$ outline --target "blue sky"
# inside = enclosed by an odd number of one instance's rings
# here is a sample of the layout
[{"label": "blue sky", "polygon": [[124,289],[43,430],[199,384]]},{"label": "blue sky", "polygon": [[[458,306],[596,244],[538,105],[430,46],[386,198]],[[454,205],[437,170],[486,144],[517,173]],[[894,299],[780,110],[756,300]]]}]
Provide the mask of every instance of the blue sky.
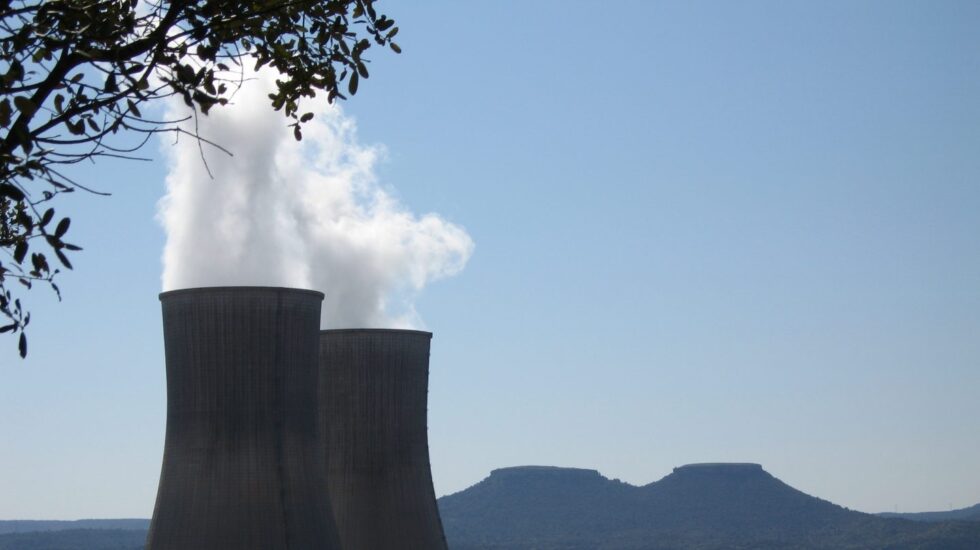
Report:
[{"label": "blue sky", "polygon": [[[401,28],[402,56],[374,51],[370,77],[344,109],[357,120],[360,142],[386,147],[379,182],[416,213],[434,212],[467,229],[477,248],[462,274],[427,286],[415,304],[433,339],[429,424],[433,471],[438,495],[464,489],[498,467],[532,463],[588,467],[635,484],[649,483],[685,462],[751,460],[800,490],[863,511],[946,509],[980,503],[980,169],[980,4],[973,2],[622,2],[393,2],[384,3]],[[85,247],[60,283],[66,297],[60,305],[43,290],[32,292],[31,354],[27,361],[15,360],[13,340],[0,358],[0,518],[150,517],[155,494],[165,425],[165,389],[158,295],[164,234],[155,217],[168,166],[154,163],[101,163],[78,174],[114,195],[110,198],[75,195],[57,207],[73,217],[72,239]]]}]

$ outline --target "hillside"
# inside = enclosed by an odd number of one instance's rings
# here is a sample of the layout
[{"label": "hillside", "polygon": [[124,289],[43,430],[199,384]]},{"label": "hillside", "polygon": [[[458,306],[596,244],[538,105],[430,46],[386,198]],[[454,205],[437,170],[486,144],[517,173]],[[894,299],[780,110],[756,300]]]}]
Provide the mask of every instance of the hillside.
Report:
[{"label": "hillside", "polygon": [[0,520],[0,535],[10,533],[91,529],[128,530],[139,530],[146,531],[149,527],[150,520],[146,519],[83,519],[70,521],[56,520]]},{"label": "hillside", "polygon": [[[977,507],[949,512],[915,514],[917,521],[856,512],[800,492],[771,475],[757,464],[698,464],[679,467],[659,481],[639,487],[603,477],[597,470],[535,466],[505,468],[492,471],[489,477],[464,491],[438,499],[444,526],[451,550],[572,550],[601,549],[605,550],[840,549],[886,548],[890,550],[974,550],[980,547],[980,522],[943,521],[951,512],[958,519],[968,518]],[[148,519],[45,521],[0,521],[0,550],[139,550],[145,541]]]},{"label": "hillside", "polygon": [[753,464],[705,464],[680,467],[661,480],[639,488],[601,476],[597,471],[547,467],[519,467],[494,470],[488,478],[461,492],[441,498],[439,502],[447,538],[453,550],[492,549],[638,549],[807,548],[812,549],[863,548],[924,549],[947,550],[980,548],[980,524],[955,523],[925,524],[855,512],[797,491]]},{"label": "hillside", "polygon": [[954,521],[980,521],[980,503],[966,508],[947,511],[933,512],[909,513],[881,513],[877,516],[889,518],[898,518],[916,521],[931,522]]},{"label": "hillside", "polygon": [[633,525],[632,513],[639,509],[640,496],[633,486],[604,478],[595,470],[531,466],[493,470],[488,478],[462,492],[439,499],[441,517],[451,549],[463,549],[480,542],[513,544],[519,542],[530,547],[540,544],[549,544],[556,540],[592,540],[594,534],[627,529]]}]

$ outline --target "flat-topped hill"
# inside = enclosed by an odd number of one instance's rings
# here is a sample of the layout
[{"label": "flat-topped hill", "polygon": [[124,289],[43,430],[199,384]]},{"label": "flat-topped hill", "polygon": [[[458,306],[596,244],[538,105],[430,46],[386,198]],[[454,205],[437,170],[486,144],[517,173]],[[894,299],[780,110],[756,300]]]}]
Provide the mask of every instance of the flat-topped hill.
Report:
[{"label": "flat-topped hill", "polygon": [[706,463],[681,466],[659,481],[639,487],[606,478],[595,470],[534,466],[494,469],[489,477],[464,491],[441,498],[439,502],[447,538],[453,550],[486,549],[676,549],[787,548],[799,549],[894,548],[949,550],[980,548],[980,524],[955,523],[927,524],[879,517],[847,509],[796,490],[765,471],[760,465],[745,463]]},{"label": "flat-topped hill", "polygon": [[672,472],[679,473],[700,473],[733,474],[741,474],[764,473],[762,466],[756,463],[715,463],[694,463],[681,466],[674,468]]}]

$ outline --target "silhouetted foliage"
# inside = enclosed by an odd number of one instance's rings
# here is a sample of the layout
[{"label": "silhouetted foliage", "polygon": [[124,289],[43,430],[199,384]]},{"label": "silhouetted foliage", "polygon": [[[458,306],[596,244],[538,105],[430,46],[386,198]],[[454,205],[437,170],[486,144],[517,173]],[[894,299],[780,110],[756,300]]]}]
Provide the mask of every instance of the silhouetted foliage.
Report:
[{"label": "silhouetted foliage", "polygon": [[247,2],[135,0],[0,0],[0,127],[4,128],[0,145],[0,303],[0,333],[18,335],[19,355],[28,353],[24,331],[31,318],[9,284],[15,280],[26,289],[41,281],[58,293],[54,280],[59,268],[73,268],[67,254],[81,248],[64,240],[71,220],[57,216],[50,203],[58,194],[90,189],[66,175],[64,166],[105,156],[129,158],[155,134],[163,132],[188,133],[179,124],[185,120],[160,120],[144,115],[147,105],[172,96],[178,97],[198,115],[225,104],[243,81],[243,63],[273,67],[281,73],[277,91],[269,96],[270,107],[285,114],[297,140],[302,138],[302,126],[315,115],[301,110],[302,100],[322,91],[331,102],[356,93],[360,80],[369,76],[365,54],[373,43],[401,52],[393,39],[399,31],[392,19],[375,11],[375,0],[273,0]]}]

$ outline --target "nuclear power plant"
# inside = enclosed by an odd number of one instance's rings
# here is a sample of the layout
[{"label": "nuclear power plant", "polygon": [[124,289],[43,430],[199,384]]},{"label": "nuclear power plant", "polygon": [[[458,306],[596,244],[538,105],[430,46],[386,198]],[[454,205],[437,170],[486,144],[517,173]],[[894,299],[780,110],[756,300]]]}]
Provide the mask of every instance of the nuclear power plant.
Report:
[{"label": "nuclear power plant", "polygon": [[145,549],[150,550],[323,550],[446,549],[432,484],[427,441],[427,393],[430,332],[373,329],[319,331],[322,294],[311,290],[268,287],[210,287],[161,293],[167,376],[167,422],[164,455],[156,503]]},{"label": "nuclear power plant", "polygon": [[322,293],[280,288],[222,287],[173,291],[161,294],[167,374],[167,423],[163,463],[157,498],[146,545],[147,550],[341,549],[327,495],[321,488],[327,483],[317,431],[318,340]]},{"label": "nuclear power plant", "polygon": [[428,452],[427,419],[428,369],[431,333],[407,330],[357,329],[322,331],[320,339],[320,418],[327,464],[328,490],[343,549],[399,550],[407,548],[443,550],[447,548],[434,494]]}]

